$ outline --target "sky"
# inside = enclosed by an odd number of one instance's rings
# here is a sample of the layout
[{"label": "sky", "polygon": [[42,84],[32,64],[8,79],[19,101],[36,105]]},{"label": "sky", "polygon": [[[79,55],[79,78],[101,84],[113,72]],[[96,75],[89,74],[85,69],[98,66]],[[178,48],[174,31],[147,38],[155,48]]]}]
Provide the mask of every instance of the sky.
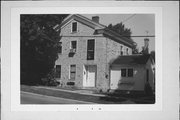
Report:
[{"label": "sky", "polygon": [[[118,23],[123,22],[126,28],[130,28],[132,32],[132,35],[130,36],[147,36],[147,32],[145,31],[148,31],[148,35],[152,35],[155,36],[155,15],[153,14],[84,14],[82,15],[90,19],[93,17],[91,16],[99,16],[100,19],[99,20],[100,23],[107,26],[107,25],[112,24],[114,25]],[[140,51],[142,50],[142,46],[144,46],[144,37],[132,37],[133,40],[137,43],[137,47],[139,50]],[[149,52],[155,50],[155,38],[153,37],[149,37]]]}]

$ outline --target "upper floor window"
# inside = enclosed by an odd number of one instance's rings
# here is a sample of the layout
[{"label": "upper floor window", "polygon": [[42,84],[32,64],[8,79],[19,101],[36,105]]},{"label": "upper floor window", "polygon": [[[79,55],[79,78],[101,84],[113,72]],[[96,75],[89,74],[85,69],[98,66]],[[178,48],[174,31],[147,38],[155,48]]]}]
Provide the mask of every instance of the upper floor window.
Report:
[{"label": "upper floor window", "polygon": [[71,52],[75,53],[77,48],[77,41],[71,41],[70,49],[70,53]]},{"label": "upper floor window", "polygon": [[77,22],[72,22],[72,27],[71,32],[77,32]]},{"label": "upper floor window", "polygon": [[126,48],[126,55],[129,55],[129,50],[130,49]]},{"label": "upper floor window", "polygon": [[93,39],[91,39],[87,41],[87,60],[94,60],[94,54],[95,44],[95,40]]},{"label": "upper floor window", "polygon": [[58,53],[62,53],[62,42],[58,42]]},{"label": "upper floor window", "polygon": [[120,55],[123,55],[123,46],[120,46]]}]

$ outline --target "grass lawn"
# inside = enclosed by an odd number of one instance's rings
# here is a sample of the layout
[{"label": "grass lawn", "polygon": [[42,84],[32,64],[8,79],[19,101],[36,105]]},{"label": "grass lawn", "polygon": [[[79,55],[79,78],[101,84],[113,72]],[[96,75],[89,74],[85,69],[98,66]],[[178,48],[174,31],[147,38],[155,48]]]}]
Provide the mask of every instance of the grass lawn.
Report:
[{"label": "grass lawn", "polygon": [[[50,88],[58,88],[56,89],[48,89],[41,87],[38,88],[38,86],[33,86],[21,85],[21,91],[29,92],[34,93],[46,95],[51,96],[65,98],[76,100],[79,100],[84,101],[97,103],[102,104],[122,104],[126,101],[131,101],[129,104],[154,104],[155,102],[155,96],[147,96],[140,94],[116,94],[110,93],[112,94],[106,94],[106,96],[95,96],[87,94],[81,94],[65,91],[61,91],[57,89],[63,89],[61,88],[55,87],[47,87]],[[66,90],[73,91],[73,89],[68,88],[62,88],[64,89]],[[78,89],[74,89],[74,91],[76,90],[80,90]],[[127,104],[129,103],[128,102],[125,103]]]}]

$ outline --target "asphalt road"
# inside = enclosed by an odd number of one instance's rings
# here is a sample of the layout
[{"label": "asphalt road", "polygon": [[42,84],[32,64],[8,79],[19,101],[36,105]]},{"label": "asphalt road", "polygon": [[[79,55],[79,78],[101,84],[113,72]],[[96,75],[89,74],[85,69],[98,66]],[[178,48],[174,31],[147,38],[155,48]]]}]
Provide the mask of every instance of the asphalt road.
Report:
[{"label": "asphalt road", "polygon": [[56,97],[48,96],[37,94],[25,92],[21,92],[21,104],[95,104],[91,102],[88,102],[76,100],[69,99]]}]

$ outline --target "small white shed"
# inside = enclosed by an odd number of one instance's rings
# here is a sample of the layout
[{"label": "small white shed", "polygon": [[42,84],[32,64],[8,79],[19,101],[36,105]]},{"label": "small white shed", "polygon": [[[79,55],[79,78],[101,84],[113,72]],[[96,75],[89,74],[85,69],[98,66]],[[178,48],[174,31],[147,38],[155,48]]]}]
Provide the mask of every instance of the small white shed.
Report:
[{"label": "small white shed", "polygon": [[143,91],[146,83],[149,83],[152,89],[154,89],[154,73],[153,68],[154,62],[152,58],[149,54],[145,55],[134,55],[120,56],[111,63],[110,68],[110,89],[115,90],[119,90],[138,91]]}]

